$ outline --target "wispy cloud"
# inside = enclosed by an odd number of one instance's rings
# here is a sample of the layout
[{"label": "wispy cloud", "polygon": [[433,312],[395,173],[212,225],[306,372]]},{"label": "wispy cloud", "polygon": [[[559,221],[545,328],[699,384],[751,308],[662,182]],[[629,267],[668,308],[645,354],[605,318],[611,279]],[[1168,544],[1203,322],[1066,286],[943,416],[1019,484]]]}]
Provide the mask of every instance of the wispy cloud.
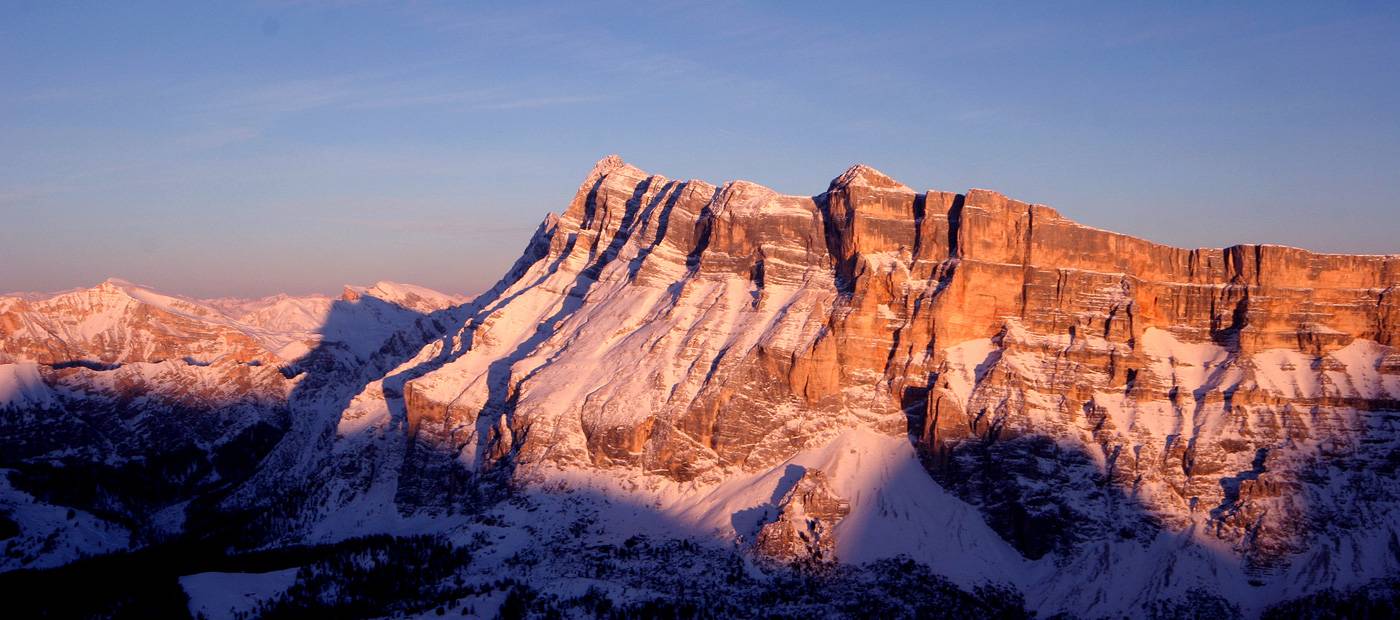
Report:
[{"label": "wispy cloud", "polygon": [[217,97],[190,97],[189,116],[207,119],[234,119],[248,125],[268,124],[286,116],[322,109],[367,110],[386,110],[422,107],[449,107],[494,111],[532,109],[605,102],[614,98],[606,93],[551,95],[551,90],[557,91],[558,85],[541,80],[537,81],[499,84],[478,88],[462,89],[443,78],[408,78],[371,75],[348,75],[344,76],[262,82],[228,87]]},{"label": "wispy cloud", "polygon": [[529,109],[569,105],[598,103],[610,100],[607,95],[581,95],[577,96],[561,96],[528,98],[509,100],[490,103],[480,106],[482,109],[495,110],[506,110]]},{"label": "wispy cloud", "polygon": [[368,93],[351,101],[344,102],[347,108],[368,110],[401,108],[425,106],[458,105],[478,105],[495,97],[499,97],[501,89],[491,88],[460,91],[426,92],[420,89],[402,89],[410,91],[402,94]]},{"label": "wispy cloud", "polygon": [[190,102],[192,113],[207,115],[225,115],[274,116],[300,112],[343,102],[357,93],[360,80],[354,76],[336,76],[266,81],[229,85],[214,91],[218,96],[211,96],[206,84],[191,83],[180,86],[182,98]]},{"label": "wispy cloud", "polygon": [[245,142],[256,139],[261,135],[261,131],[253,127],[241,126],[233,126],[231,127],[220,127],[197,131],[186,134],[179,138],[178,144],[183,147],[197,150],[212,149]]}]

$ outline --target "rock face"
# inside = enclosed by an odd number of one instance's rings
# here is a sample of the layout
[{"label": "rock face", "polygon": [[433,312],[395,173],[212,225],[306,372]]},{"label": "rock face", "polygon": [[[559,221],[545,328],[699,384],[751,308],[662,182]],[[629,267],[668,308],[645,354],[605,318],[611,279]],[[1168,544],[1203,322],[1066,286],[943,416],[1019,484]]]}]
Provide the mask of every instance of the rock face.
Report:
[{"label": "rock face", "polygon": [[[989,524],[1026,557],[1068,565],[1089,562],[1089,549],[1123,564],[1158,556],[1164,535],[1193,546],[1203,565],[1243,558],[1243,573],[1266,598],[1296,588],[1342,585],[1400,568],[1390,542],[1396,535],[1397,400],[1400,396],[1400,257],[1329,255],[1270,245],[1178,249],[1077,224],[1048,207],[1020,202],[990,191],[917,192],[866,166],[853,166],[816,197],[786,196],[742,180],[721,185],[667,179],[609,157],[597,163],[562,216],[546,220],[519,264],[461,331],[464,346],[403,386],[416,453],[481,472],[508,472],[518,480],[544,480],[567,470],[597,470],[705,485],[770,468],[853,427],[911,438],[936,481],[982,511]],[[1048,588],[1045,596],[1067,609],[1086,609],[1115,585]],[[1147,566],[1136,593],[1182,587],[1168,566]]]},{"label": "rock face", "polygon": [[849,503],[836,496],[821,470],[802,473],[796,484],[783,495],[776,505],[777,515],[761,526],[754,544],[761,554],[773,558],[790,561],[830,562],[836,559],[833,529],[850,511]]},{"label": "rock face", "polygon": [[[0,297],[0,396],[6,397],[6,464],[24,489],[58,488],[26,478],[52,458],[123,464],[154,445],[194,445],[176,488],[154,498],[116,496],[119,506],[81,498],[94,515],[166,515],[174,521],[234,513],[256,544],[329,539],[390,529],[407,517],[415,532],[437,514],[488,511],[496,498],[526,490],[608,490],[607,500],[574,496],[554,504],[596,510],[552,530],[561,539],[575,540],[620,504],[644,508],[679,537],[702,532],[780,560],[869,562],[907,554],[964,588],[993,582],[1013,587],[1036,611],[1092,617],[1146,614],[1180,606],[1256,613],[1273,602],[1400,575],[1400,256],[1327,255],[1265,244],[1188,251],[1079,225],[1051,209],[986,191],[916,191],[864,165],[850,168],[816,196],[785,196],[753,183],[668,180],[609,157],[597,163],[561,216],[549,215],[500,284],[471,302],[397,284],[351,289],[341,299],[181,300],[117,282],[45,299]],[[230,445],[225,469],[203,454]],[[566,562],[538,573],[575,578]]]}]

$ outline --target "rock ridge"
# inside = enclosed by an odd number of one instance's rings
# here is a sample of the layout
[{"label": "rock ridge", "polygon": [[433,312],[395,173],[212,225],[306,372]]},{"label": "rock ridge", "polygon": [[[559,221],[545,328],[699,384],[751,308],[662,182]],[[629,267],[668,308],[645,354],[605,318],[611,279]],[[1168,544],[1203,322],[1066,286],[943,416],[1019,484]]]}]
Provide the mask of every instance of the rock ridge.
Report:
[{"label": "rock ridge", "polygon": [[[1383,480],[1400,436],[1392,429],[1400,396],[1400,354],[1396,354],[1400,257],[1324,254],[1273,245],[1183,249],[1077,224],[1054,209],[989,191],[915,191],[865,165],[852,166],[816,196],[785,195],[751,182],[675,181],[608,157],[593,170],[563,213],[540,227],[522,268],[501,285],[498,299],[464,327],[472,346],[406,384],[407,413],[418,445],[472,471],[505,470],[524,480],[580,468],[701,486],[774,466],[853,427],[911,439],[934,479],[985,513],[990,524],[1029,559],[1052,554],[1067,562],[1085,542],[1116,536],[1146,544],[1161,532],[1206,532],[1272,579],[1303,579],[1286,571],[1319,540],[1345,535],[1321,520],[1317,505],[1350,505],[1352,519],[1384,520],[1397,489]],[[1353,573],[1332,558],[1311,557],[1334,584]],[[1365,498],[1331,498],[1340,480],[1370,493]],[[1376,464],[1368,473],[1346,468],[1356,461]]]}]

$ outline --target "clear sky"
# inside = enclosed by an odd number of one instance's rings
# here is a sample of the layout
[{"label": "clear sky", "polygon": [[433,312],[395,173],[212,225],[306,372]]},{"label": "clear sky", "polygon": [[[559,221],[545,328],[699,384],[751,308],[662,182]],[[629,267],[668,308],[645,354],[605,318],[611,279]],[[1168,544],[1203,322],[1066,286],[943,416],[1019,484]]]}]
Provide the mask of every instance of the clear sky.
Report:
[{"label": "clear sky", "polygon": [[111,275],[196,296],[323,292],[388,278],[463,293],[488,287],[516,257],[545,212],[562,210],[594,160],[612,152],[653,173],[719,182],[743,177],[788,193],[815,194],[851,163],[868,163],[912,186],[959,191],[980,186],[1051,206],[1087,224],[1190,247],[1269,241],[1327,251],[1400,253],[1400,4],[1331,2],[1192,3],[794,3],[654,2],[599,4],[280,2],[40,2],[0,2],[0,290],[52,290],[91,285]]}]

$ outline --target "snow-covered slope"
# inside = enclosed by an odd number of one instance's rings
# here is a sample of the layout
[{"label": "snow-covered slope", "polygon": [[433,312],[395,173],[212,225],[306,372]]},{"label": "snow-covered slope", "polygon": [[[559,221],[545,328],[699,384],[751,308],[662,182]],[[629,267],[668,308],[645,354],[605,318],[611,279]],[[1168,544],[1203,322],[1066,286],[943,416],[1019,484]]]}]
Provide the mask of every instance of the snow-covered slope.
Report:
[{"label": "snow-covered slope", "polygon": [[318,410],[317,394],[358,390],[359,377],[388,351],[417,350],[440,326],[433,315],[447,312],[464,299],[392,282],[351,289],[345,298],[279,296],[260,300],[197,300],[162,294],[115,278],[93,287],[50,295],[0,296],[0,438],[0,465],[8,473],[0,500],[6,519],[17,524],[0,567],[49,566],[86,554],[146,545],[222,519],[219,498],[259,475],[261,461],[286,441],[300,445],[303,437],[286,435]]},{"label": "snow-covered slope", "polygon": [[[471,489],[433,483],[465,472],[549,488],[620,479],[641,496],[685,497],[687,522],[714,536],[751,537],[757,550],[860,561],[898,547],[956,578],[993,575],[1022,589],[1032,607],[1048,613],[1129,614],[1207,602],[1251,614],[1278,600],[1400,573],[1400,562],[1373,539],[1396,535],[1397,400],[1400,257],[1320,255],[1274,246],[1181,250],[1078,225],[1051,210],[980,189],[964,194],[914,191],[865,166],[854,166],[817,197],[784,196],[754,184],[667,180],[611,158],[598,163],[562,216],[546,220],[521,262],[456,334],[406,364],[403,388],[386,391],[382,430],[401,407],[411,443],[395,485],[399,506],[469,504]],[[872,458],[852,483],[846,459],[820,467],[793,461],[843,446],[856,431],[885,436],[917,457],[918,468]],[[772,497],[789,464],[803,469],[796,486]],[[908,533],[907,542],[869,535],[885,530]],[[905,489],[870,498],[864,485]],[[760,489],[730,499],[725,486]],[[361,429],[361,408],[342,421]]]},{"label": "snow-covered slope", "polygon": [[[1400,257],[1324,255],[1270,245],[1182,250],[1078,225],[1051,209],[988,192],[918,192],[866,166],[853,166],[817,196],[787,196],[743,180],[718,186],[651,175],[610,156],[597,164],[563,214],[546,218],[517,263],[493,290],[470,300],[392,282],[347,288],[342,298],[277,296],[255,301],[182,299],[119,281],[50,297],[0,297],[0,394],[11,451],[11,505],[79,505],[105,524],[84,527],[92,550],[211,531],[235,546],[330,543],[366,534],[438,534],[474,555],[444,591],[509,577],[530,585],[544,601],[703,601],[725,611],[779,599],[793,615],[858,614],[822,596],[860,597],[881,583],[938,594],[936,602],[990,613],[992,601],[1082,617],[1258,615],[1278,601],[1400,577],[1400,486],[1395,477],[1400,447]],[[162,479],[148,491],[96,501],[55,493],[67,479],[54,462],[95,464],[115,491]],[[913,615],[928,603],[881,591]],[[484,585],[474,605],[505,604]],[[121,526],[121,515],[146,518],[150,527]],[[56,528],[24,525],[26,541]]]},{"label": "snow-covered slope", "polygon": [[805,451],[766,471],[732,479],[704,492],[667,498],[667,512],[675,511],[676,519],[722,539],[752,538],[762,524],[778,516],[781,496],[809,471],[823,472],[834,494],[849,501],[849,512],[833,528],[836,556],[845,562],[862,563],[900,556],[915,558],[964,587],[1018,580],[1030,565],[986,524],[975,508],[942,490],[925,472],[908,440],[863,429],[849,429],[822,447]]},{"label": "snow-covered slope", "polygon": [[55,398],[52,389],[45,384],[39,373],[38,365],[32,362],[22,362],[9,364],[0,364],[0,409],[23,410],[42,410],[54,406]]}]

